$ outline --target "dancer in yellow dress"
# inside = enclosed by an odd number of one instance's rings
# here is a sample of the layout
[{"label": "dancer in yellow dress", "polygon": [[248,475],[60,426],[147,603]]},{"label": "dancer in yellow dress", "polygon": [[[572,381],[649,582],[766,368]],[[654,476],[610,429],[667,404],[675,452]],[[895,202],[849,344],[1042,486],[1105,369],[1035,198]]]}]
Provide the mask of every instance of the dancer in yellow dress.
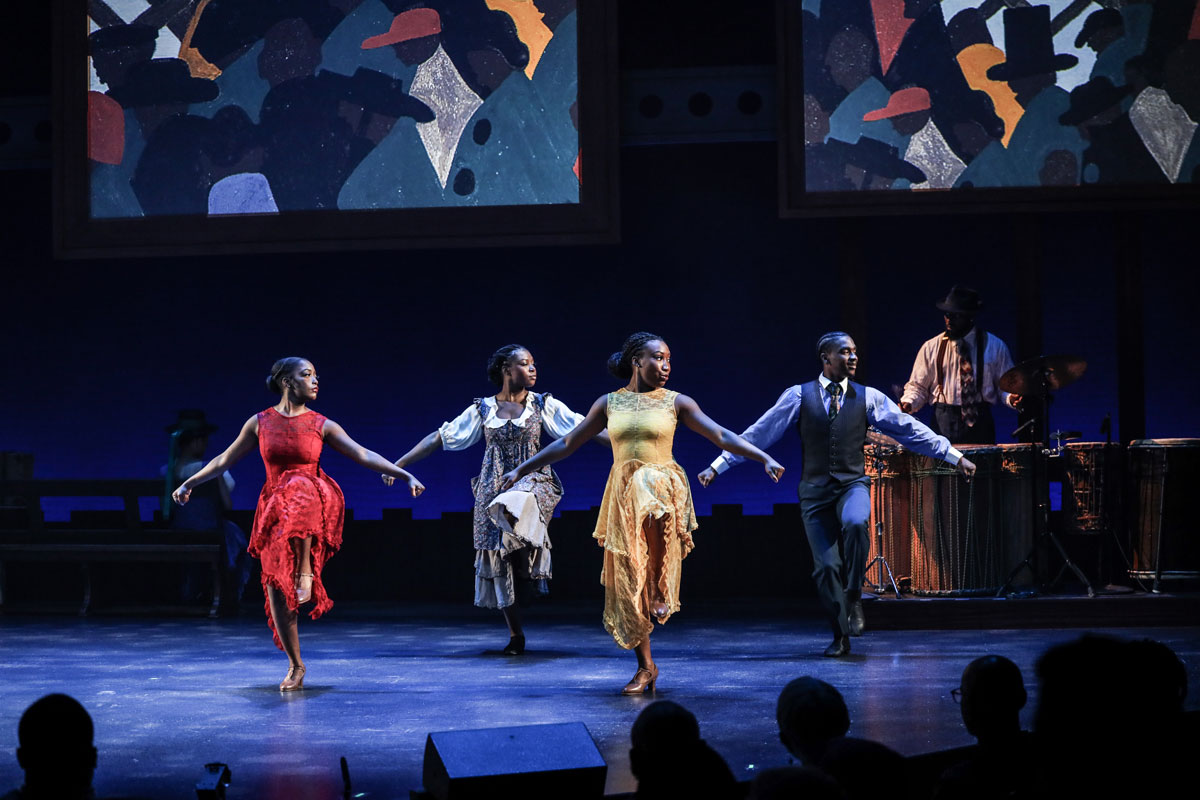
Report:
[{"label": "dancer in yellow dress", "polygon": [[692,398],[664,388],[671,371],[671,351],[661,337],[643,332],[630,335],[621,350],[609,357],[609,372],[630,382],[626,387],[598,398],[583,421],[567,434],[502,477],[505,489],[525,475],[563,459],[607,426],[614,453],[614,463],[607,482],[594,536],[605,550],[602,582],[605,588],[604,625],[620,647],[635,650],[639,668],[622,693],[637,694],[654,690],[659,671],[651,656],[650,636],[655,618],[661,624],[680,608],[679,593],[682,560],[693,547],[692,533],[697,527],[686,473],[672,457],[672,443],[678,420],[723,449],[762,462],[768,474],[776,483],[785,469],[762,450],[707,417]]}]

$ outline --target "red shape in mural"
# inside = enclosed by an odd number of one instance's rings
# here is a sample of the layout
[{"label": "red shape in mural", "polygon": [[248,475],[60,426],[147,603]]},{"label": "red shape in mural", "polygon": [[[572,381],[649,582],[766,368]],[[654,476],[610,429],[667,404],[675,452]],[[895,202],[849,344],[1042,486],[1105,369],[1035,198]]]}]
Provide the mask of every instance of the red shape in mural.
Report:
[{"label": "red shape in mural", "polygon": [[905,34],[914,21],[904,16],[904,0],[871,0],[882,72],[886,74],[900,46]]},{"label": "red shape in mural", "polygon": [[575,175],[581,184],[581,150],[577,155],[577,157],[572,168]]},{"label": "red shape in mural", "polygon": [[90,159],[102,163],[116,165],[122,163],[125,135],[123,109],[118,102],[104,94],[92,91],[88,93],[88,155]]}]

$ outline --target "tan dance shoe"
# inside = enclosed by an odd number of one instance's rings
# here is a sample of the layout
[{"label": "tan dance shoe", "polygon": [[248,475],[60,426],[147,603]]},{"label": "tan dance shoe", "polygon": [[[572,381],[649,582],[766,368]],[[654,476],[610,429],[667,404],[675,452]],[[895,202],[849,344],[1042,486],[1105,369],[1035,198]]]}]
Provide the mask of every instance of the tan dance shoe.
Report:
[{"label": "tan dance shoe", "polygon": [[300,604],[306,603],[312,599],[312,591],[313,573],[297,573],[295,576],[295,588],[297,603]]},{"label": "tan dance shoe", "polygon": [[304,664],[298,665],[291,665],[285,678],[279,686],[279,690],[283,692],[298,691],[303,689],[303,682],[306,670]]},{"label": "tan dance shoe", "polygon": [[622,694],[627,695],[639,695],[647,692],[654,693],[658,674],[658,670],[657,666],[652,664],[650,668],[639,668],[635,673],[634,677],[622,690]]}]

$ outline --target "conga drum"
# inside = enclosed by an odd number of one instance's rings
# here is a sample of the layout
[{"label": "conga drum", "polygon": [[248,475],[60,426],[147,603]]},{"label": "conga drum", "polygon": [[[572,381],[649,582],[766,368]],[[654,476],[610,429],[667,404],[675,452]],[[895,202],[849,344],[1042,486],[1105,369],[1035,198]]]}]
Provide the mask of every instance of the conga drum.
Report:
[{"label": "conga drum", "polygon": [[1129,475],[1133,495],[1130,499],[1132,558],[1131,578],[1154,580],[1153,589],[1158,590],[1161,580],[1200,579],[1200,540],[1189,514],[1190,496],[1200,475],[1200,439],[1145,439],[1132,442],[1128,450]]},{"label": "conga drum", "polygon": [[869,589],[876,592],[886,591],[889,587],[887,571],[875,558],[882,556],[898,585],[911,574],[909,505],[911,492],[910,485],[910,474],[915,455],[898,447],[877,446],[868,447],[866,451],[866,473],[871,479],[870,548],[867,562],[869,567],[864,577]]},{"label": "conga drum", "polygon": [[1124,445],[1096,442],[1070,442],[1064,446],[1062,454],[1063,478],[1062,507],[1064,532],[1074,534],[1103,533],[1114,529],[1114,525],[1119,518],[1120,500],[1125,450]]},{"label": "conga drum", "polygon": [[970,482],[957,473],[956,469],[942,460],[918,456],[910,473],[911,583],[913,594],[937,596],[970,596],[995,594],[1032,548],[1034,531],[1033,506],[1033,446],[1026,444],[964,446],[958,447],[978,468]]}]

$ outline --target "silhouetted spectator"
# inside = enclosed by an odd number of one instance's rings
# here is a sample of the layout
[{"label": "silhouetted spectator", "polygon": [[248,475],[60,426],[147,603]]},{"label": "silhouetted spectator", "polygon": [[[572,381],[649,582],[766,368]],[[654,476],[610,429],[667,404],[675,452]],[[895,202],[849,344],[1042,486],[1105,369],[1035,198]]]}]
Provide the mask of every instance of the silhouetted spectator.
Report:
[{"label": "silhouetted spectator", "polygon": [[845,793],[834,779],[817,769],[808,767],[789,766],[765,770],[758,775],[751,784],[747,800],[841,800],[845,799]]},{"label": "silhouetted spectator", "polygon": [[817,764],[830,742],[846,734],[850,724],[848,712],[844,699],[835,687],[816,678],[805,676],[790,681],[781,692],[777,701],[776,713],[780,739],[789,752],[806,765]]},{"label": "silhouetted spectator", "polygon": [[694,715],[678,704],[670,701],[657,701],[646,707],[638,716],[631,729],[630,769],[638,782],[636,797],[642,800],[656,798],[730,798],[738,796],[737,782],[726,763],[699,735],[699,727]]},{"label": "silhouetted spectator", "polygon": [[963,672],[956,698],[960,703],[963,722],[969,733],[977,739],[978,746],[967,760],[946,770],[936,786],[934,796],[940,800],[955,798],[1003,798],[1027,794],[1032,788],[1036,763],[1032,735],[1020,729],[1019,712],[1026,705],[1027,695],[1019,668],[1010,660],[1001,656],[991,655],[973,660]]},{"label": "silhouetted spectator", "polygon": [[93,744],[94,729],[90,715],[76,700],[64,694],[49,694],[36,701],[25,710],[19,722],[16,757],[25,775],[24,786],[3,796],[3,800],[81,800],[93,797],[91,784],[97,761],[97,751]]},{"label": "silhouetted spectator", "polygon": [[881,743],[852,737],[841,737],[828,743],[816,767],[833,778],[841,787],[847,800],[876,800],[884,789],[889,796],[900,798],[909,797],[908,767],[903,756]]}]

